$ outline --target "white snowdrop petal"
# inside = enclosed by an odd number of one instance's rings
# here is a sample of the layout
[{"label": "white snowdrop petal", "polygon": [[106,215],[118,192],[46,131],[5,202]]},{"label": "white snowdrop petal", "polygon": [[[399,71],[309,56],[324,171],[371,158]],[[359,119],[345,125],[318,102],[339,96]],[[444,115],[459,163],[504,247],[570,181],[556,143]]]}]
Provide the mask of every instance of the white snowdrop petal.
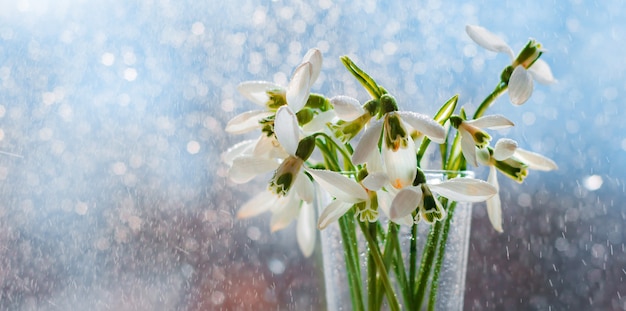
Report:
[{"label": "white snowdrop petal", "polygon": [[388,182],[388,177],[386,173],[382,172],[371,172],[360,182],[364,185],[363,186],[370,190],[375,191],[377,191],[383,188]]},{"label": "white snowdrop petal", "polygon": [[287,102],[289,106],[293,111],[297,112],[301,110],[304,106],[309,97],[311,78],[311,63],[306,62],[298,66],[295,71],[290,81],[286,92],[286,96]]},{"label": "white snowdrop petal", "polygon": [[403,217],[397,218],[392,218],[389,216],[392,202],[395,196],[386,191],[378,191],[377,194],[379,207],[383,212],[386,217],[390,218],[391,221],[400,225],[412,226],[414,222],[411,213]]},{"label": "white snowdrop petal", "polygon": [[[412,184],[417,172],[417,160],[415,150],[415,145],[412,139],[409,137],[407,146],[399,148],[396,152],[385,147],[382,148],[382,155],[387,175],[392,186],[397,189],[401,189]],[[385,142],[383,142],[383,146],[385,146]]]},{"label": "white snowdrop petal", "polygon": [[551,84],[557,82],[553,75],[549,65],[544,61],[538,58],[532,65],[528,70],[531,75],[532,75],[533,79],[542,84]]},{"label": "white snowdrop petal", "polygon": [[532,93],[533,87],[533,81],[531,76],[526,69],[522,66],[517,66],[514,70],[510,77],[508,86],[509,96],[512,103],[516,105],[521,105],[525,103],[530,97]]},{"label": "white snowdrop petal", "polygon": [[263,191],[258,194],[248,201],[238,210],[237,214],[237,218],[246,218],[256,216],[264,212],[269,210],[273,206],[275,202],[277,197],[272,193],[268,191]]},{"label": "white snowdrop petal", "polygon": [[316,232],[315,215],[314,210],[312,204],[305,203],[301,206],[297,221],[297,238],[298,244],[302,253],[305,257],[309,257],[313,252],[315,246],[316,236]]},{"label": "white snowdrop petal", "polygon": [[552,160],[542,155],[533,152],[518,148],[514,154],[516,158],[528,165],[530,169],[545,171],[549,171],[558,169],[558,165]]},{"label": "white snowdrop petal", "polygon": [[411,214],[410,214],[400,218],[391,219],[391,221],[400,225],[411,226],[414,224],[414,219]]},{"label": "white snowdrop petal", "polygon": [[365,163],[371,153],[378,152],[378,142],[380,138],[381,133],[383,124],[381,120],[377,120],[370,124],[370,125],[365,131],[361,139],[356,147],[352,156],[352,160],[354,164],[361,164]]},{"label": "white snowdrop petal", "polygon": [[476,168],[478,165],[476,155],[476,149],[474,140],[472,138],[470,133],[463,129],[459,129],[461,132],[461,144],[462,152],[465,158],[467,163],[472,165]]},{"label": "white snowdrop petal", "polygon": [[322,212],[319,217],[318,222],[318,228],[323,229],[327,227],[331,223],[338,220],[342,216],[353,206],[353,204],[340,201],[341,200],[335,200],[329,204]]},{"label": "white snowdrop petal", "polygon": [[362,186],[353,180],[339,173],[332,171],[317,169],[307,169],[307,171],[321,187],[325,190],[332,196],[344,202],[355,203],[361,202],[366,200],[369,198]]},{"label": "white snowdrop petal", "polygon": [[407,111],[402,111],[397,113],[401,115],[402,120],[408,124],[415,129],[429,137],[433,142],[441,144],[445,141],[446,132],[443,126],[442,126],[433,119],[425,115],[413,112]]},{"label": "white snowdrop petal", "polygon": [[514,123],[505,117],[501,115],[487,115],[474,120],[464,121],[469,124],[475,126],[479,128],[494,129],[499,129],[514,126]]},{"label": "white snowdrop petal", "polygon": [[489,219],[494,229],[498,232],[503,232],[503,223],[501,207],[501,202],[498,194],[486,201],[487,210]]},{"label": "white snowdrop petal", "polygon": [[305,133],[311,133],[323,131],[326,127],[327,124],[332,122],[336,115],[333,110],[329,110],[320,113],[315,116],[311,121],[301,127]]},{"label": "white snowdrop petal", "polygon": [[488,149],[486,148],[476,148],[476,157],[479,164],[487,166],[492,165],[491,163],[491,159],[492,157]]},{"label": "white snowdrop petal", "polygon": [[454,201],[473,202],[481,202],[486,200],[497,194],[497,189],[487,182],[481,180],[470,178],[455,178],[441,182],[440,184],[427,185],[431,190],[441,195]]},{"label": "white snowdrop petal", "polygon": [[288,106],[281,106],[276,113],[274,125],[274,131],[277,139],[281,146],[291,155],[295,155],[299,141],[299,128],[297,118],[294,112]]},{"label": "white snowdrop petal", "polygon": [[422,198],[422,190],[418,187],[407,187],[407,188],[400,190],[393,199],[390,209],[389,214],[390,219],[396,219],[404,217],[411,214],[418,206]]},{"label": "white snowdrop petal", "polygon": [[254,110],[256,111],[248,111],[243,113],[236,116],[228,122],[225,128],[225,131],[234,134],[240,134],[249,132],[256,129],[260,128],[259,121],[273,114],[266,111]]},{"label": "white snowdrop petal", "polygon": [[471,39],[476,43],[482,47],[486,49],[491,51],[496,52],[506,53],[513,61],[514,56],[513,52],[506,42],[499,37],[483,27],[474,25],[466,25],[466,32]]},{"label": "white snowdrop petal", "polygon": [[300,202],[296,200],[294,195],[288,195],[284,197],[280,197],[276,200],[276,204],[272,207],[272,216],[270,220],[270,227],[271,233],[282,229],[288,226],[293,220],[297,218],[300,208],[299,209]]},{"label": "white snowdrop petal", "polygon": [[232,181],[239,184],[248,182],[257,175],[269,172],[277,168],[279,164],[275,159],[263,158],[252,156],[241,156],[234,159],[231,167],[229,170],[229,176]]},{"label": "white snowdrop petal", "polygon": [[289,155],[285,151],[280,145],[274,136],[269,136],[262,134],[259,138],[255,145],[252,153],[254,156],[261,157],[280,159],[286,159]]},{"label": "white snowdrop petal", "polygon": [[347,121],[351,121],[359,117],[365,113],[364,109],[362,107],[357,99],[347,96],[336,96],[332,98],[331,97],[330,101],[334,108],[335,112],[340,119]]},{"label": "white snowdrop petal", "polygon": [[313,48],[308,51],[303,58],[303,63],[308,62],[311,64],[310,77],[310,86],[315,82],[318,77],[321,70],[323,60],[321,52],[319,49]]},{"label": "white snowdrop petal", "polygon": [[494,147],[494,151],[493,156],[495,160],[501,161],[506,159],[512,156],[517,148],[518,144],[515,140],[503,138],[497,141]]},{"label": "white snowdrop petal", "polygon": [[221,156],[222,161],[231,167],[235,158],[246,154],[251,152],[255,146],[257,140],[245,140],[234,145],[224,152]]},{"label": "white snowdrop petal", "polygon": [[249,100],[258,105],[264,107],[269,99],[266,91],[271,91],[286,92],[284,87],[274,83],[266,81],[248,81],[242,83],[237,86],[237,90],[245,97]]},{"label": "white snowdrop petal", "polygon": [[[498,232],[503,232],[503,220],[502,216],[501,203],[500,198],[498,193],[486,201],[488,217],[494,229]],[[495,168],[491,166],[489,174],[488,182],[498,190],[497,172]]]},{"label": "white snowdrop petal", "polygon": [[305,174],[303,170],[300,170],[294,183],[294,189],[300,198],[304,201],[309,203],[313,202],[314,198],[314,191],[315,193],[314,185],[307,175]]}]

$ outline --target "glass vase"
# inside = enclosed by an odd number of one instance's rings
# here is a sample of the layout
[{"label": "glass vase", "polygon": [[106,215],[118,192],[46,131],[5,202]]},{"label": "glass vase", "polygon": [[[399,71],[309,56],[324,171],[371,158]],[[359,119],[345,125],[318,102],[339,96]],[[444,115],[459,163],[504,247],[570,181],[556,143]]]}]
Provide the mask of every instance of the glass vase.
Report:
[{"label": "glass vase", "polygon": [[[447,216],[450,217],[444,254],[438,278],[435,305],[429,307],[429,297],[433,272],[429,276],[424,297],[419,309],[444,310],[462,310],[463,306],[471,221],[471,203],[463,202],[457,202]],[[333,223],[321,231],[321,243],[322,247],[326,298],[328,310],[353,310],[349,283],[348,278],[341,230],[337,223]],[[416,261],[419,265],[422,259],[429,234],[433,226],[422,221],[417,226],[417,254]],[[359,264],[362,276],[363,296],[367,295],[366,273],[367,265],[366,242],[361,232],[357,230],[357,235],[360,258]],[[440,171],[424,171],[429,184],[440,182],[452,176],[457,177],[474,177],[473,172],[467,171],[458,172]],[[412,238],[410,226],[401,226],[398,235],[402,256],[405,266],[409,263],[409,250]],[[402,309],[407,309],[398,288],[397,277],[390,268],[388,273],[395,289],[396,295]],[[317,203],[318,213],[332,200],[327,194],[319,192]],[[386,229],[389,222],[381,216],[380,222]],[[386,301],[381,305],[381,309],[385,310],[389,308]],[[443,228],[447,219],[444,219],[441,224]],[[439,239],[443,240],[442,234],[440,229]]]}]

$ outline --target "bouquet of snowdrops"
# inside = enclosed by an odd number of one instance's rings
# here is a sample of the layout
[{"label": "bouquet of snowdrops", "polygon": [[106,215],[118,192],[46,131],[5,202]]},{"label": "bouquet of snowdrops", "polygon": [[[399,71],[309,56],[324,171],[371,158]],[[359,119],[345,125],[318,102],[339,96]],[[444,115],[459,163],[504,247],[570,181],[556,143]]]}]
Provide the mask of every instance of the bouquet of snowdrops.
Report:
[{"label": "bouquet of snowdrops", "polygon": [[[287,87],[264,81],[242,82],[238,88],[242,95],[261,108],[235,116],[226,126],[226,131],[235,134],[260,131],[259,137],[236,144],[223,154],[224,161],[230,166],[229,177],[234,183],[246,183],[259,174],[274,171],[266,189],[239,208],[238,217],[248,217],[271,211],[271,231],[281,230],[297,219],[297,241],[303,254],[309,257],[315,246],[316,232],[337,221],[341,231],[352,302],[354,310],[379,309],[385,298],[391,310],[407,309],[418,310],[426,303],[433,309],[437,280],[442,258],[451,217],[458,202],[486,202],[489,219],[495,230],[502,232],[502,214],[498,192],[497,171],[521,183],[531,169],[551,171],[557,167],[552,160],[521,148],[512,139],[499,139],[494,145],[488,130],[510,127],[515,124],[503,116],[485,114],[498,97],[508,91],[512,104],[521,105],[531,96],[534,81],[545,83],[555,82],[549,67],[541,58],[543,48],[532,38],[516,56],[503,40],[480,26],[466,26],[467,35],[479,45],[491,51],[506,53],[511,57],[511,63],[504,68],[493,92],[487,96],[472,115],[463,108],[457,109],[458,95],[453,96],[441,106],[434,116],[403,110],[390,93],[346,56],[340,57],[343,64],[372,97],[363,102],[347,96],[328,97],[310,91],[322,68],[322,54],[317,48],[309,50],[293,73]],[[447,174],[445,181],[430,184],[425,177],[423,163],[427,147],[437,144],[442,166],[435,168]],[[431,224],[429,238],[435,237],[422,252],[422,260],[417,260],[416,240],[427,237],[418,237],[416,228],[421,221]],[[409,226],[413,235],[408,255],[399,253],[398,233],[400,226]],[[466,170],[468,165],[490,167],[487,181],[461,176],[459,172]],[[327,192],[331,199],[318,215],[313,206],[316,185]],[[367,257],[359,256],[357,235],[362,235],[366,243]],[[368,273],[363,281],[359,260],[368,259]],[[396,286],[391,285],[391,274],[395,274]],[[402,256],[410,258],[406,268]],[[364,295],[364,286],[368,286],[368,295]]]}]

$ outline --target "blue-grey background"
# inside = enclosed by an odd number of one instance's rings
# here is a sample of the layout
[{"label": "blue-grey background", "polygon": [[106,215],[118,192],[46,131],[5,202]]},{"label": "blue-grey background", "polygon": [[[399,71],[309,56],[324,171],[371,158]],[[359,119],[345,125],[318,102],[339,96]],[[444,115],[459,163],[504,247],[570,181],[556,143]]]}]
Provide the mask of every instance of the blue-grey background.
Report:
[{"label": "blue-grey background", "polygon": [[[341,66],[338,57],[346,53],[396,96],[402,108],[432,114],[450,96],[460,93],[460,103],[470,111],[494,88],[500,71],[509,61],[506,56],[487,52],[470,41],[463,30],[466,24],[481,24],[501,36],[517,51],[533,36],[547,49],[543,57],[551,66],[558,83],[550,86],[537,85],[532,99],[516,108],[503,96],[491,110],[505,115],[518,124],[514,129],[496,134],[517,139],[522,147],[545,154],[560,164],[558,172],[533,172],[522,186],[500,176],[505,219],[503,235],[490,228],[483,205],[474,208],[465,302],[466,310],[626,310],[625,187],[626,115],[624,111],[626,7],[623,1],[310,1],[92,1],[0,0],[0,219],[0,309],[23,310],[196,310],[323,309],[324,300],[319,251],[307,260],[300,255],[294,237],[294,226],[270,234],[267,215],[244,221],[234,218],[238,206],[264,187],[262,179],[237,188],[226,179],[226,166],[220,162],[220,153],[242,138],[222,131],[228,119],[255,106],[236,92],[237,83],[248,80],[270,80],[284,85],[304,53],[311,47],[320,47],[326,60],[314,90],[330,96],[345,94],[366,100],[367,96]],[[485,169],[477,169],[478,177],[485,177]]]}]

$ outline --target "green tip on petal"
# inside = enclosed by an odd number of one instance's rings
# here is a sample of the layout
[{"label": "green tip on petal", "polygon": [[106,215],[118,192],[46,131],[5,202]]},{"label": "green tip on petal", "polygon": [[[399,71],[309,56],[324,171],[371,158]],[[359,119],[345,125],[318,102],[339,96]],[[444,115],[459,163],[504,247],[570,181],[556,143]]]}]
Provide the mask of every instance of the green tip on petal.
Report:
[{"label": "green tip on petal", "polygon": [[[359,219],[359,221],[364,222],[374,222],[378,220],[378,211],[377,206],[372,206],[366,202],[360,202],[362,203],[355,204],[356,210],[356,215]],[[370,202],[375,203],[376,203],[376,199],[375,198]]]},{"label": "green tip on petal", "polygon": [[472,134],[476,146],[480,148],[484,148],[491,140],[491,136],[485,132],[480,130],[475,132]]},{"label": "green tip on petal", "polygon": [[426,222],[431,224],[436,221],[440,221],[444,219],[446,215],[445,211],[437,200],[434,196],[430,195],[431,196],[426,196],[422,199],[424,200],[422,208],[420,210],[421,218]]}]

